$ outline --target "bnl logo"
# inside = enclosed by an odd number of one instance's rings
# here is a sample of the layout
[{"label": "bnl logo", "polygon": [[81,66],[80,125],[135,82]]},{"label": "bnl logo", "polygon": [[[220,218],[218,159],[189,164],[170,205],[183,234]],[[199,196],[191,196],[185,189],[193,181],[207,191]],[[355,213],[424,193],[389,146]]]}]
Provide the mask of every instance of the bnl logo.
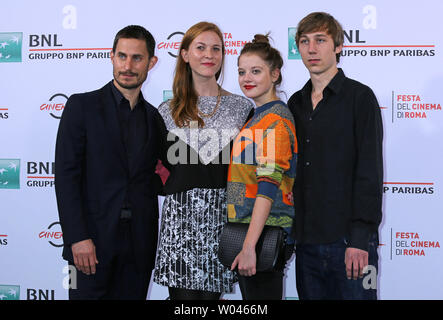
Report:
[{"label": "bnl logo", "polygon": [[297,28],[293,27],[289,27],[288,30],[288,59],[293,59],[300,60],[301,58],[301,56],[298,50],[296,42],[296,34]]},{"label": "bnl logo", "polygon": [[20,189],[20,159],[0,159],[0,189]]},{"label": "bnl logo", "polygon": [[[0,285],[0,300],[20,300],[20,286],[14,285]],[[28,289],[27,290],[27,300],[55,300],[55,290]]]},{"label": "bnl logo", "polygon": [[173,98],[173,91],[171,90],[163,90],[163,101],[166,101]]},{"label": "bnl logo", "polygon": [[20,286],[12,285],[0,285],[0,300],[20,300]]},{"label": "bnl logo", "polygon": [[0,33],[0,63],[5,62],[22,62],[22,32],[9,32],[7,33]]},{"label": "bnl logo", "polygon": [[55,290],[51,290],[33,289],[27,289],[27,300],[55,300]]}]

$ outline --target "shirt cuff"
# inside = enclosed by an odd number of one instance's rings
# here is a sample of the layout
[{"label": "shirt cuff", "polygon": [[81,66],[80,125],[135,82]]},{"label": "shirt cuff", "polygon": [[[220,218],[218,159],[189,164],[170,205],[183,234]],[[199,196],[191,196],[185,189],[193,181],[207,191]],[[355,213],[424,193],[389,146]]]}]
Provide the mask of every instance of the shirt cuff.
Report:
[{"label": "shirt cuff", "polygon": [[351,230],[351,232],[348,246],[353,248],[357,248],[366,251],[368,251],[369,244],[370,232],[368,229],[362,226],[353,226]]},{"label": "shirt cuff", "polygon": [[275,184],[270,182],[265,181],[261,181],[259,182],[258,183],[258,190],[256,196],[257,197],[264,197],[271,200],[272,201],[274,201],[279,187]]}]

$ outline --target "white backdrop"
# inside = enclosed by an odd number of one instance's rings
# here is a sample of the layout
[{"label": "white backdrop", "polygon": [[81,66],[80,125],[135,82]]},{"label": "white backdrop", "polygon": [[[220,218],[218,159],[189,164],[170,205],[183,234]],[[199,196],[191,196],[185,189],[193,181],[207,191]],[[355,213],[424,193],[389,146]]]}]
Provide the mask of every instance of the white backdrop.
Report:
[{"label": "white backdrop", "polygon": [[[341,22],[346,33],[345,46],[340,64],[346,75],[371,86],[381,105],[385,132],[384,143],[385,189],[381,229],[380,264],[378,288],[380,299],[443,299],[442,254],[442,197],[439,186],[443,181],[441,166],[442,151],[443,55],[440,48],[443,43],[439,26],[443,4],[438,0],[409,1],[355,0],[303,2],[286,0],[245,2],[229,0],[219,2],[197,1],[80,1],[43,1],[35,2],[18,0],[1,3],[0,11],[0,299],[66,299],[68,295],[62,284],[67,275],[61,255],[62,241],[53,185],[53,169],[55,138],[64,103],[71,94],[93,90],[102,86],[113,78],[109,53],[116,32],[128,24],[140,24],[152,32],[157,42],[156,54],[160,61],[150,73],[143,89],[144,96],[156,107],[170,94],[176,52],[183,33],[196,22],[205,20],[217,23],[224,32],[227,50],[223,87],[231,92],[241,94],[236,77],[236,61],[242,45],[257,33],[271,32],[274,43],[285,59],[282,88],[286,95],[281,97],[285,101],[308,80],[308,74],[293,48],[292,32],[299,20],[312,11],[327,11]],[[285,296],[289,299],[296,299],[294,257],[287,270],[285,282]],[[147,299],[167,299],[167,289],[152,283]],[[224,295],[224,299],[241,299],[238,286],[234,294]]]}]

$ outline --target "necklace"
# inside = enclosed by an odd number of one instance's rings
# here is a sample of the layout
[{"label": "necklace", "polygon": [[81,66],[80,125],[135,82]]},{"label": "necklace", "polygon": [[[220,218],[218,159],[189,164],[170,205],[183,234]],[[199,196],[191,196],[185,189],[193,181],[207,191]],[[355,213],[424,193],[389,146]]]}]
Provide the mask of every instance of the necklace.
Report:
[{"label": "necklace", "polygon": [[218,108],[221,100],[221,88],[218,84],[218,93],[217,98],[216,105],[212,112],[208,114],[204,113],[199,109],[198,112],[201,117],[212,117],[214,115]]}]

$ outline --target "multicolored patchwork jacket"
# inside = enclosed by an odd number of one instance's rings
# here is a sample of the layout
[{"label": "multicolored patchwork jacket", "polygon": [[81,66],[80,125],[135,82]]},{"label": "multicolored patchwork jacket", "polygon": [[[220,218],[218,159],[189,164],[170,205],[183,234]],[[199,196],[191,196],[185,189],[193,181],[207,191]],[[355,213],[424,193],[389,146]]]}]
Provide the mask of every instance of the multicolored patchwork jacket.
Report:
[{"label": "multicolored patchwork jacket", "polygon": [[297,143],[293,116],[285,103],[281,101],[273,101],[255,109],[254,115],[244,126],[234,141],[228,175],[227,195],[228,205],[228,219],[232,222],[250,222],[256,197],[263,197],[272,201],[271,211],[266,223],[268,225],[282,226],[289,234],[295,214],[294,205],[288,198],[288,193],[292,192],[295,176],[297,153]]}]

